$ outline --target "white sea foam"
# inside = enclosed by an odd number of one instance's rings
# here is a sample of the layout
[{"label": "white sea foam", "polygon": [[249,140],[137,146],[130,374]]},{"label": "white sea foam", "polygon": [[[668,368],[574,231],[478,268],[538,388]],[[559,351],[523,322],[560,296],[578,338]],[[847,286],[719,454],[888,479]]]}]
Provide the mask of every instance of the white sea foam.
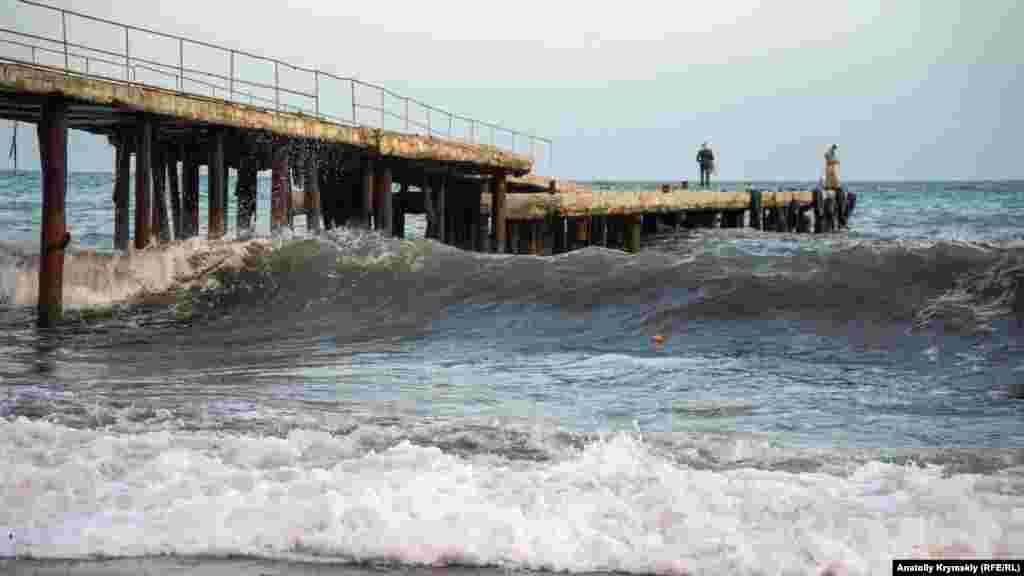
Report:
[{"label": "white sea foam", "polygon": [[297,429],[280,438],[172,431],[124,434],[100,430],[76,430],[43,421],[0,421],[0,535],[0,554],[45,557],[229,554],[292,558],[294,554],[420,564],[466,563],[576,571],[619,570],[640,573],[812,574],[833,563],[849,574],[887,574],[893,557],[956,552],[960,555],[1005,556],[1024,551],[1024,500],[1007,476],[943,475],[939,469],[869,462],[845,476],[746,469],[718,471],[688,469],[660,456],[636,435],[619,434],[591,444],[572,457],[542,463],[459,457],[404,441],[378,453],[354,453],[328,432]]},{"label": "white sea foam", "polygon": [[[268,240],[226,241],[209,241],[197,238],[144,249],[112,254],[101,254],[90,251],[70,252],[66,255],[63,276],[63,301],[66,306],[99,306],[126,301],[145,293],[160,293],[177,286],[188,286],[197,282],[204,282],[208,273],[221,268],[239,268],[249,251],[266,249],[274,244]],[[0,293],[6,293],[13,304],[30,305],[36,301],[38,292],[38,265],[24,264],[18,267],[0,265]]]}]

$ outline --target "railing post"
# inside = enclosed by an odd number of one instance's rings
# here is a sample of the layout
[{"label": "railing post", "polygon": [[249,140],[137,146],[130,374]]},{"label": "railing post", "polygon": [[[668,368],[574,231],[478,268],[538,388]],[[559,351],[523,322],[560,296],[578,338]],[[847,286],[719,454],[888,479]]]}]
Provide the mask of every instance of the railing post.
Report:
[{"label": "railing post", "polygon": [[178,38],[178,92],[185,92],[185,38]]},{"label": "railing post", "polygon": [[431,111],[432,110],[428,109],[427,114],[427,133],[428,137],[432,137],[431,118]]},{"label": "railing post", "polygon": [[279,81],[279,66],[277,61],[275,59],[274,63],[275,79],[275,110],[279,111],[280,109]]},{"label": "railing post", "polygon": [[381,129],[383,130],[385,127],[385,116],[386,118],[385,109],[385,93],[383,87],[381,90]]},{"label": "railing post", "polygon": [[450,113],[448,113],[449,120],[448,127],[448,138],[451,139],[453,131],[453,115]]},{"label": "railing post", "polygon": [[406,132],[409,132],[410,125],[409,114],[409,99],[407,96],[405,99],[405,128]]},{"label": "railing post", "polygon": [[67,35],[66,12],[63,10],[61,10],[62,20],[62,26],[63,44],[65,60],[65,71],[69,70],[69,57],[67,39]]},{"label": "railing post", "polygon": [[37,64],[36,48],[34,45],[31,49],[32,59],[33,64]]},{"label": "railing post", "polygon": [[314,70],[315,90],[314,96],[315,104],[315,113],[318,119],[320,117],[319,96],[319,70]]},{"label": "railing post", "polygon": [[131,81],[130,70],[130,55],[129,32],[129,28],[126,26],[124,26],[125,34],[125,81]]},{"label": "railing post", "polygon": [[234,101],[234,84],[235,62],[235,51],[230,49],[230,63],[229,86],[229,101]]},{"label": "railing post", "polygon": [[357,115],[356,93],[355,88],[355,80],[350,80],[351,93],[352,109],[352,117],[353,125],[358,126]]},{"label": "railing post", "polygon": [[85,71],[86,75],[89,75],[90,66],[88,57],[85,57]]}]

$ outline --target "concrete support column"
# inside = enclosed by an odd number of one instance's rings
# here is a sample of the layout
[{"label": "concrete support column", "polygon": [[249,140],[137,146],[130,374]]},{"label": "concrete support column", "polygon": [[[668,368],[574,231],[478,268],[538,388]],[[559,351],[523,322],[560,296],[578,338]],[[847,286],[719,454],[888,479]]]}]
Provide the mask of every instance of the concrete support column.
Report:
[{"label": "concrete support column", "polygon": [[236,200],[237,204],[236,223],[236,234],[240,236],[253,230],[257,209],[258,163],[256,158],[250,155],[243,154],[241,158],[236,185]]},{"label": "concrete support column", "polygon": [[64,251],[71,238],[66,228],[65,207],[67,168],[67,104],[62,98],[50,97],[43,103],[41,119],[37,126],[42,173],[42,213],[37,318],[37,324],[41,327],[52,327],[62,318],[63,306],[63,281]]},{"label": "concrete support column", "polygon": [[501,253],[508,253],[506,218],[507,218],[506,197],[506,176],[504,172],[498,172],[495,176],[492,203],[492,217],[494,221],[496,242],[496,252]]},{"label": "concrete support column", "polygon": [[749,190],[750,198],[750,227],[759,230],[762,228],[762,218],[763,212],[761,194],[760,190]]},{"label": "concrete support column", "polygon": [[397,197],[393,203],[393,222],[393,236],[400,238],[405,238],[405,214],[409,196],[409,186],[406,182],[402,182],[400,186],[400,191]]},{"label": "concrete support column", "polygon": [[171,204],[171,219],[174,239],[179,241],[182,237],[183,223],[178,166],[179,155],[177,146],[170,146],[166,149],[167,154],[168,186]]},{"label": "concrete support column", "polygon": [[271,214],[270,227],[272,234],[280,232],[289,222],[288,207],[291,191],[291,181],[289,163],[288,143],[286,139],[276,138],[272,144],[272,158],[271,162],[272,180]]},{"label": "concrete support column", "polygon": [[320,224],[321,218],[321,199],[320,180],[318,172],[320,168],[318,155],[314,150],[310,150],[305,159],[305,204],[307,220],[307,230],[314,232],[318,232],[321,228]]},{"label": "concrete support column", "polygon": [[824,200],[823,191],[819,189],[815,189],[812,193],[813,201],[814,225],[814,234],[822,233],[824,229]]},{"label": "concrete support column", "polygon": [[475,216],[475,221],[476,233],[474,237],[474,250],[481,252],[489,250],[490,243],[488,238],[489,228],[488,218],[484,215],[481,205],[483,192],[486,190],[487,184],[483,182],[477,189],[471,204],[471,208],[474,212]]},{"label": "concrete support column", "polygon": [[633,253],[639,252],[640,248],[641,233],[644,219],[642,214],[633,214],[625,217],[625,230],[624,247],[626,251]]},{"label": "concrete support column", "polygon": [[183,227],[185,231],[184,237],[189,238],[197,236],[199,232],[199,165],[197,161],[197,152],[193,143],[182,147],[182,190],[184,210],[184,217]]},{"label": "concrete support column", "polygon": [[384,162],[379,162],[375,177],[375,187],[376,195],[374,204],[375,208],[374,212],[375,228],[380,231],[383,235],[388,236],[392,235],[392,213],[393,209],[392,186],[392,169]]},{"label": "concrete support column", "polygon": [[143,115],[139,115],[136,133],[136,170],[135,177],[136,181],[135,192],[135,235],[134,244],[136,249],[143,249],[149,244],[151,237],[151,182],[152,126],[150,120]]},{"label": "concrete support column", "polygon": [[159,239],[160,243],[168,243],[171,238],[171,228],[167,205],[166,186],[166,155],[163,145],[156,143],[152,149],[153,196],[154,208],[152,215],[153,235]]},{"label": "concrete support column", "polygon": [[363,160],[362,166],[360,192],[361,205],[358,220],[363,227],[370,230],[372,223],[372,217],[374,210],[374,192],[375,170],[375,164],[373,158],[367,158]]},{"label": "concrete support column", "polygon": [[452,235],[448,220],[449,214],[449,210],[447,178],[442,176],[435,181],[435,195],[437,202],[438,232],[438,237],[439,241],[445,244],[450,244]]},{"label": "concrete support column", "polygon": [[114,192],[115,218],[114,247],[119,250],[127,250],[129,243],[130,215],[129,211],[130,173],[132,139],[130,134],[127,130],[123,130],[120,135],[119,142],[117,149],[115,191]]},{"label": "concrete support column", "polygon": [[208,239],[220,239],[225,235],[224,212],[226,189],[225,183],[226,169],[224,149],[224,133],[220,130],[216,130],[211,135],[208,170]]}]

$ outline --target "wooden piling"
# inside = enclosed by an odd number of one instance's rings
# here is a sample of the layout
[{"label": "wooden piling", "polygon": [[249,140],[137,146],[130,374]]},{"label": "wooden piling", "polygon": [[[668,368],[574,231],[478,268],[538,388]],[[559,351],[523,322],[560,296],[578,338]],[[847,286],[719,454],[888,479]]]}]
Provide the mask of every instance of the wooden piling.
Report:
[{"label": "wooden piling", "polygon": [[306,202],[306,230],[313,232],[320,232],[320,215],[322,211],[320,204],[320,160],[314,151],[310,150],[306,157],[306,176],[305,180]]},{"label": "wooden piling", "polygon": [[130,215],[129,211],[131,142],[132,138],[130,132],[122,129],[117,150],[116,175],[114,196],[115,210],[115,221],[114,248],[120,250],[127,250],[129,243]]},{"label": "wooden piling", "polygon": [[824,199],[824,232],[834,232],[836,229],[836,211],[835,204],[836,206],[835,198],[830,195]]},{"label": "wooden piling", "polygon": [[448,183],[446,178],[442,176],[434,180],[434,197],[437,201],[437,238],[443,244],[451,244],[451,238],[452,232],[448,220]]},{"label": "wooden piling", "polygon": [[42,173],[42,205],[41,236],[37,315],[37,324],[41,327],[51,327],[61,320],[63,309],[63,279],[64,251],[71,238],[66,228],[65,207],[67,168],[67,138],[68,126],[66,101],[57,97],[50,97],[43,104],[41,117],[37,127]]},{"label": "wooden piling", "polygon": [[224,132],[216,129],[211,135],[208,169],[208,239],[220,239],[225,235],[224,210],[226,190],[225,181],[226,170],[224,144]]},{"label": "wooden piling", "polygon": [[494,181],[494,187],[492,207],[492,217],[495,223],[497,251],[499,253],[507,253],[506,226],[507,207],[506,200],[506,176],[504,172],[499,171],[495,176]]},{"label": "wooden piling", "polygon": [[136,128],[136,170],[135,177],[136,181],[135,192],[135,236],[134,243],[136,249],[143,249],[149,244],[151,235],[151,170],[152,126],[150,120],[143,115],[139,115]]},{"label": "wooden piling", "polygon": [[749,219],[750,227],[758,230],[762,230],[762,221],[763,213],[761,195],[761,191],[759,190],[753,189],[749,191],[750,197],[750,217]]},{"label": "wooden piling", "polygon": [[154,233],[161,243],[168,243],[171,238],[171,227],[167,205],[166,173],[167,169],[166,155],[164,145],[160,144],[154,144],[152,152],[153,188],[154,209],[153,213]]},{"label": "wooden piling", "polygon": [[625,217],[625,239],[624,246],[625,250],[632,253],[636,253],[640,251],[640,247],[641,235],[644,221],[642,215],[636,214]]},{"label": "wooden piling", "polygon": [[474,226],[475,228],[473,249],[478,252],[484,252],[488,244],[488,223],[486,218],[481,209],[482,196],[487,184],[481,183],[475,187],[470,202],[470,208],[474,215]]},{"label": "wooden piling", "polygon": [[272,144],[272,157],[271,164],[272,178],[270,230],[272,234],[277,233],[287,225],[289,220],[288,209],[289,200],[291,193],[291,181],[289,163],[289,153],[287,140],[280,138],[275,138]]},{"label": "wooden piling", "polygon": [[176,241],[182,239],[182,226],[183,222],[178,165],[179,156],[177,147],[171,146],[166,149],[167,156],[168,186],[171,204],[171,216],[173,236]]},{"label": "wooden piling", "polygon": [[775,230],[778,232],[785,233],[789,231],[788,221],[789,222],[786,210],[783,206],[777,206],[773,208],[773,218],[775,225]]},{"label": "wooden piling", "polygon": [[248,155],[243,154],[240,161],[236,184],[236,201],[237,205],[236,220],[236,235],[241,235],[245,232],[251,231],[254,225],[257,207],[258,177],[258,160]]}]

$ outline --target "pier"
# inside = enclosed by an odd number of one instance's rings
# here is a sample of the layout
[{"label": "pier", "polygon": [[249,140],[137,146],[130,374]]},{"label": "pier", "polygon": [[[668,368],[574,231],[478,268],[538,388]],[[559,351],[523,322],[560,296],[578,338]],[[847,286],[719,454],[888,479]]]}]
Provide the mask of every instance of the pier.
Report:
[{"label": "pier", "polygon": [[[826,232],[843,225],[852,206],[842,191],[714,192],[661,185],[654,189],[627,193],[594,191],[586,186],[533,174],[540,164],[550,171],[553,145],[548,139],[454,114],[362,81],[25,0],[17,7],[50,12],[59,24],[60,36],[51,37],[0,26],[0,118],[36,124],[43,175],[38,324],[49,327],[61,318],[63,255],[69,241],[64,206],[67,176],[67,130],[76,129],[105,136],[116,149],[113,199],[115,249],[129,250],[196,236],[200,230],[199,189],[203,165],[208,189],[206,228],[209,239],[223,238],[227,230],[228,170],[236,170],[237,232],[251,230],[258,209],[269,209],[272,233],[290,227],[295,214],[304,214],[310,231],[349,225],[403,238],[407,214],[426,214],[428,237],[468,250],[552,255],[594,244],[638,251],[641,237],[668,227],[749,226],[760,229]],[[123,51],[97,48],[69,36],[69,22],[90,21],[124,37]],[[256,206],[257,176],[262,169],[271,171],[271,202],[267,208]],[[176,46],[159,59],[137,45],[155,37]],[[273,81],[254,79],[253,66],[273,71]],[[223,58],[226,70],[210,70],[210,52]],[[134,179],[134,214],[129,214],[130,179]],[[304,79],[291,84],[280,80],[282,72]],[[194,50],[207,55],[188,60]]]}]

